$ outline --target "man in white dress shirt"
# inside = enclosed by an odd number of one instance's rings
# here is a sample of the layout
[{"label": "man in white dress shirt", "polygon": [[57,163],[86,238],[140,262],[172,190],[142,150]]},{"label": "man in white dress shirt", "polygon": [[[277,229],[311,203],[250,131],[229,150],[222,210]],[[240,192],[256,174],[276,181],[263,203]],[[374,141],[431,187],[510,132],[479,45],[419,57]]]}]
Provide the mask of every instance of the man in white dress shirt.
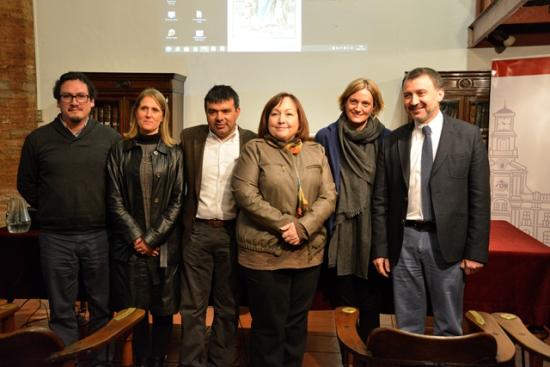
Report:
[{"label": "man in white dress shirt", "polygon": [[[239,306],[237,276],[238,270],[235,235],[235,221],[237,214],[237,209],[231,192],[230,183],[234,167],[244,144],[257,135],[253,132],[236,127],[240,111],[238,94],[229,86],[216,85],[207,93],[204,102],[207,124],[184,129],[181,134],[181,145],[183,150],[185,193],[183,208],[184,235],[183,240],[183,267],[181,313],[183,320],[183,337],[180,359],[180,366],[230,366],[234,358]],[[205,317],[210,296],[215,310],[208,346],[208,355],[205,357]]]},{"label": "man in white dress shirt", "polygon": [[486,150],[478,127],[443,114],[440,110],[440,103],[444,97],[443,82],[439,74],[431,68],[415,68],[408,73],[403,83],[403,98],[405,107],[413,121],[395,130],[385,139],[378,160],[375,188],[373,198],[373,261],[379,273],[387,277],[392,275],[395,310],[398,328],[417,333],[424,333],[428,292],[432,304],[434,320],[434,335],[462,335],[463,294],[466,276],[480,270],[488,260],[489,225],[490,215],[489,164]]}]

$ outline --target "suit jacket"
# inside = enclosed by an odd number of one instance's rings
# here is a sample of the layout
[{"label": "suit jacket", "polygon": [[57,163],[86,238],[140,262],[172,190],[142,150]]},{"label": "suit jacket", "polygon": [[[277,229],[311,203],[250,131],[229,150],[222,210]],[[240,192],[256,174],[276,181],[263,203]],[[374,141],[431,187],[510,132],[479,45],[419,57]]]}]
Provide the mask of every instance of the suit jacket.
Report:
[{"label": "suit jacket", "polygon": [[[203,156],[205,144],[209,131],[208,125],[205,124],[184,129],[181,133],[181,146],[183,151],[184,171],[184,193],[182,213],[183,223],[183,238],[185,242],[189,238],[197,211],[201,185]],[[241,151],[245,143],[256,137],[255,133],[251,131],[239,128],[240,147]]]},{"label": "suit jacket", "polygon": [[[442,131],[430,178],[431,195],[437,235],[443,257],[447,262],[452,263],[465,259],[486,263],[488,259],[490,208],[489,165],[486,149],[477,126],[444,115]],[[408,203],[408,188],[409,184],[411,139],[414,123],[409,123],[392,132],[385,140],[382,151],[379,155],[373,200],[373,258],[387,257],[394,266],[398,261],[403,240],[403,233]]]}]

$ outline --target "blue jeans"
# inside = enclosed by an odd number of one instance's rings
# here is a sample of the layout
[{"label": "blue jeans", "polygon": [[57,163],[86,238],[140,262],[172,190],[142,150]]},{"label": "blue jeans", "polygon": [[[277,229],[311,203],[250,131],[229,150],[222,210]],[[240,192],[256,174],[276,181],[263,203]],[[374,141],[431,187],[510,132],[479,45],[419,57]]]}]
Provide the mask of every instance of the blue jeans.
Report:
[{"label": "blue jeans", "polygon": [[403,243],[399,259],[392,271],[393,287],[396,319],[398,328],[411,332],[423,334],[427,309],[427,293],[429,293],[433,310],[434,322],[434,335],[447,336],[462,335],[462,324],[463,294],[465,282],[460,263],[447,263],[443,258],[439,246],[436,233],[419,231],[405,226]]}]

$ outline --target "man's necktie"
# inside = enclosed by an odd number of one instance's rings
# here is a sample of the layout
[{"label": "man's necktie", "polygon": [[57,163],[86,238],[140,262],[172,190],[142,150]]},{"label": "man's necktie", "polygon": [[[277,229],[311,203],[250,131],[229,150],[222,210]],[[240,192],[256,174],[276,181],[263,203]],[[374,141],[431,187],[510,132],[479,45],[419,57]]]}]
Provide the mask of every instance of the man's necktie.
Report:
[{"label": "man's necktie", "polygon": [[423,217],[425,221],[429,221],[433,220],[430,189],[429,183],[433,162],[433,156],[431,136],[431,129],[428,125],[421,128],[424,135],[424,141],[422,146],[421,165],[421,200]]}]

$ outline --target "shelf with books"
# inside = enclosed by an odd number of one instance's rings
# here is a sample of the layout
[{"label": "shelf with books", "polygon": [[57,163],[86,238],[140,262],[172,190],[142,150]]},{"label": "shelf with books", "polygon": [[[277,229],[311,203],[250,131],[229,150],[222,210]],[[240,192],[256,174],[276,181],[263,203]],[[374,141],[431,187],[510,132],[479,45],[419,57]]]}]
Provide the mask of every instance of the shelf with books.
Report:
[{"label": "shelf with books", "polygon": [[98,95],[95,101],[95,105],[91,115],[100,122],[113,128],[122,133],[127,132],[129,127],[131,108],[136,98],[143,89],[150,88],[156,88],[166,97],[170,110],[170,123],[172,134],[176,139],[183,127],[183,112],[185,76],[173,73],[128,73],[106,72],[86,72],[87,76],[91,79],[98,91]]},{"label": "shelf with books", "polygon": [[441,105],[444,112],[454,117],[471,123],[477,125],[480,129],[484,140],[487,145],[489,123],[490,119],[489,112],[489,104],[491,77],[491,71],[441,71],[440,74],[444,82],[445,95]]}]

